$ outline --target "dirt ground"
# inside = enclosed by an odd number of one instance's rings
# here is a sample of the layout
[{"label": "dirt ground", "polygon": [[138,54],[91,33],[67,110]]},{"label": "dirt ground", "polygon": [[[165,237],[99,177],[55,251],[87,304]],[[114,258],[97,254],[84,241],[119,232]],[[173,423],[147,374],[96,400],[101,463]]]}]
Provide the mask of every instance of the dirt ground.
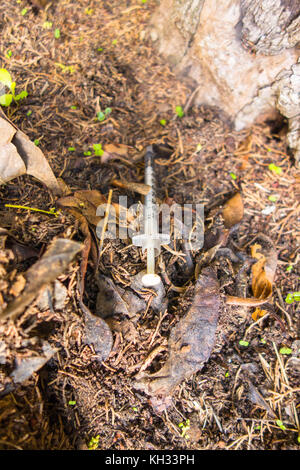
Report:
[{"label": "dirt ground", "polygon": [[[139,202],[138,193],[113,186],[112,180],[143,182],[143,151],[149,144],[158,144],[171,149],[169,157],[159,159],[157,167],[158,198],[179,203],[205,203],[206,227],[214,227],[226,195],[241,192],[245,212],[233,245],[238,250],[247,254],[257,234],[262,232],[273,240],[278,259],[272,299],[264,306],[265,316],[253,318],[255,308],[225,304],[225,295],[237,295],[238,282],[232,260],[224,255],[213,259],[221,287],[222,303],[214,350],[201,371],[176,386],[170,406],[160,412],[152,406],[148,396],[134,387],[135,377],[141,367],[153,371],[158,370],[167,358],[167,339],[173,326],[186,312],[189,303],[183,289],[171,289],[186,286],[185,263],[177,246],[162,250],[160,266],[164,266],[168,306],[166,311],[154,312],[148,295],[147,306],[135,322],[120,317],[113,325],[113,348],[108,358],[99,364],[92,347],[83,341],[84,322],[78,294],[79,255],[59,279],[67,289],[67,299],[63,308],[41,310],[35,302],[14,321],[9,319],[0,323],[0,449],[85,449],[154,450],[173,449],[290,450],[300,448],[299,389],[300,351],[298,300],[286,302],[287,295],[299,291],[299,175],[285,139],[286,123],[282,120],[260,124],[241,132],[232,131],[229,119],[216,109],[193,106],[191,85],[175,75],[153,49],[147,34],[147,24],[156,5],[156,1],[78,0],[52,1],[46,8],[36,9],[28,1],[3,1],[0,6],[1,65],[11,73],[19,89],[27,89],[28,97],[4,110],[10,118],[33,141],[37,139],[56,176],[62,178],[71,193],[80,189],[96,189],[106,196],[113,188],[113,201],[118,202],[118,195],[127,195],[130,203]],[[44,213],[4,207],[7,203],[46,210],[57,207],[55,198],[44,186],[30,176],[23,176],[1,187],[0,225],[40,255],[56,236],[83,242],[84,236],[75,218],[63,209],[56,217]],[[138,248],[123,240],[105,242],[98,270],[126,290],[130,277],[145,268],[145,259]],[[7,393],[3,391],[17,360],[38,354],[43,339],[58,351],[42,368]],[[1,301],[8,304],[14,297],[11,287],[19,274],[27,270],[37,259],[29,256],[17,260],[9,257],[12,252],[1,245]],[[97,289],[91,260],[86,273],[84,301],[95,314]],[[120,146],[116,158],[101,159],[93,154],[93,144]],[[186,112],[182,118],[176,114],[177,105]],[[199,254],[192,252],[192,261],[199,261]],[[188,286],[193,287],[195,280],[188,278]],[[246,295],[251,296],[249,277]],[[129,330],[122,330],[125,320]]]}]

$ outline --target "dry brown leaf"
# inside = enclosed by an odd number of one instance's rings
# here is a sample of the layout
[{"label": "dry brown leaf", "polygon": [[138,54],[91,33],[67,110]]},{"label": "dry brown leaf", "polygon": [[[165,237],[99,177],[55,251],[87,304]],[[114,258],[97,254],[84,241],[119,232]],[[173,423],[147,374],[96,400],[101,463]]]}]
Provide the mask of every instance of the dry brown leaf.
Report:
[{"label": "dry brown leaf", "polygon": [[111,183],[113,185],[120,188],[130,190],[142,195],[147,195],[151,189],[150,186],[143,183],[130,182],[122,181],[114,179]]},{"label": "dry brown leaf", "polygon": [[34,265],[29,268],[25,275],[27,283],[21,295],[20,295],[12,302],[8,306],[4,311],[0,313],[0,319],[4,319],[8,317],[14,318],[19,314],[34,300],[44,287],[56,279],[59,275],[65,271],[69,264],[78,252],[82,249],[82,245],[71,240],[65,239],[56,239],[51,244],[41,259],[37,261]]},{"label": "dry brown leaf", "polygon": [[244,207],[242,197],[240,193],[236,193],[233,197],[226,202],[224,206],[223,211],[224,224],[226,228],[230,228],[238,223],[243,219],[244,211]]},{"label": "dry brown leaf", "polygon": [[195,285],[195,289],[193,301],[186,315],[182,317],[176,325],[172,328],[168,342],[169,356],[165,364],[159,371],[152,374],[143,373],[138,375],[135,387],[143,391],[152,397],[152,403],[154,405],[156,396],[167,396],[171,395],[175,387],[183,380],[189,377],[194,373],[202,369],[203,365],[209,358],[213,349],[215,340],[215,333],[219,316],[220,301],[219,284],[215,273],[211,266],[203,269]]},{"label": "dry brown leaf", "polygon": [[232,305],[250,307],[254,307],[259,306],[268,302],[271,300],[271,296],[264,299],[259,299],[252,297],[246,298],[233,296],[227,295],[226,298],[226,304],[228,305]]},{"label": "dry brown leaf", "polygon": [[256,308],[254,312],[252,314],[252,319],[255,321],[259,320],[258,319],[263,317],[267,312],[266,310],[261,310],[260,308]]},{"label": "dry brown leaf", "polygon": [[103,147],[104,152],[102,156],[101,157],[101,163],[105,163],[109,160],[118,158],[119,159],[126,162],[127,163],[131,163],[127,160],[128,154],[128,148],[126,145],[122,144],[108,144]]},{"label": "dry brown leaf", "polygon": [[258,244],[254,244],[251,248],[251,256],[258,260],[252,267],[252,288],[253,294],[256,298],[261,299],[269,298],[272,294],[272,287],[275,275],[275,272],[277,264],[277,254],[274,247],[272,242],[269,238],[264,235],[263,237],[265,241],[267,240],[271,247],[264,253],[259,251],[263,248]]},{"label": "dry brown leaf", "polygon": [[257,307],[270,301],[272,297],[272,289],[277,263],[277,254],[275,248],[271,239],[260,232],[256,238],[261,240],[261,241],[264,246],[264,253],[260,253],[261,245],[256,244],[251,247],[251,255],[258,260],[252,267],[252,289],[254,297],[246,298],[232,296],[226,295],[226,303],[229,305],[234,305],[252,307]]},{"label": "dry brown leaf", "polygon": [[1,184],[24,174],[29,174],[33,176],[48,187],[55,194],[61,194],[61,188],[53,172],[42,151],[21,131],[8,119],[4,112],[0,108],[0,184]]}]

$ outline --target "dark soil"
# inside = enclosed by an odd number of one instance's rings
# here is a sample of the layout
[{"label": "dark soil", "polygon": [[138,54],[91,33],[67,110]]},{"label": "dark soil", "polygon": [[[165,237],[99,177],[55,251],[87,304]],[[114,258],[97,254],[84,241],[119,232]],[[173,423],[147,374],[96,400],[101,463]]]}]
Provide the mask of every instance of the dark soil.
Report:
[{"label": "dark soil", "polygon": [[[148,363],[148,371],[157,371],[167,359],[167,339],[173,326],[187,311],[190,300],[183,292],[172,289],[172,285],[183,287],[187,280],[180,245],[162,250],[161,260],[165,268],[168,309],[157,313],[151,307],[151,296],[146,297],[147,309],[133,322],[121,316],[111,322],[114,344],[108,359],[99,364],[92,347],[84,342],[84,318],[79,299],[80,255],[59,279],[67,289],[67,300],[63,309],[40,310],[35,302],[14,321],[9,319],[0,323],[0,347],[5,353],[0,365],[0,449],[118,449],[122,450],[187,449],[254,449],[259,450],[296,449],[299,445],[299,309],[296,302],[285,303],[287,294],[299,291],[299,227],[296,222],[299,217],[299,179],[286,143],[283,123],[265,123],[241,132],[233,132],[229,120],[216,109],[190,106],[182,119],[176,115],[175,106],[185,106],[192,92],[183,79],[176,77],[155,51],[147,35],[147,25],[157,2],[125,1],[72,0],[56,1],[39,10],[27,2],[4,1],[0,4],[1,66],[9,70],[17,84],[17,90],[27,89],[29,97],[5,110],[10,119],[33,140],[37,139],[56,176],[62,178],[71,193],[80,189],[96,189],[106,196],[114,188],[113,201],[117,203],[119,195],[127,195],[129,204],[139,202],[139,194],[111,186],[112,178],[143,183],[143,152],[150,143],[169,147],[172,154],[157,161],[158,199],[182,203],[205,203],[206,228],[216,227],[225,198],[239,190],[244,201],[244,216],[234,241],[237,251],[248,253],[256,235],[261,232],[273,239],[278,258],[272,301],[265,306],[267,314],[256,324],[253,317],[254,308],[226,305],[225,295],[237,295],[236,272],[228,256],[215,258],[223,302],[213,353],[204,368],[176,388],[170,407],[160,413],[152,407],[148,397],[134,387],[135,376],[156,347],[158,351]],[[48,210],[56,206],[56,200],[45,187],[29,176],[23,176],[1,187],[0,224],[39,256],[57,236],[82,241],[84,236],[75,218],[66,211],[61,211],[58,217],[3,206],[8,203]],[[145,256],[127,240],[105,242],[98,270],[126,290],[132,276],[145,268]],[[58,351],[40,370],[8,393],[3,392],[7,378],[19,359],[38,354],[44,339]],[[18,259],[1,243],[1,305],[9,303],[14,296],[11,288],[18,276],[36,261],[36,257],[24,256]],[[92,313],[96,313],[97,286],[91,259],[87,270],[83,300]],[[93,156],[93,144],[121,144],[125,154],[105,160]],[[112,110],[103,121],[97,120],[97,113],[108,108]],[[270,171],[270,162],[283,169],[279,175]],[[61,31],[58,39],[53,33],[57,27]],[[267,214],[265,209],[273,205],[275,210]],[[199,254],[193,253],[193,261],[199,261]],[[290,348],[287,355],[282,353],[282,347]],[[52,22],[50,29],[45,28],[45,21]],[[187,424],[186,434],[179,423]],[[275,195],[276,203],[268,200]],[[191,289],[194,280],[188,278]]]}]

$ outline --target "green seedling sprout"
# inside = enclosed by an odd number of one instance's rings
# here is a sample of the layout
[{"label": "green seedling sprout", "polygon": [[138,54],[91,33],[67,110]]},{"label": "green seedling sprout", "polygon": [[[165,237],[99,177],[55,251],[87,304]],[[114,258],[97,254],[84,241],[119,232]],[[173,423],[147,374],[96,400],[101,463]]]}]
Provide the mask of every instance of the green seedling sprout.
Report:
[{"label": "green seedling sprout", "polygon": [[292,354],[292,350],[290,348],[286,347],[282,347],[282,349],[281,347],[279,351],[280,353],[280,354],[284,355],[288,355]]},{"label": "green seedling sprout", "polygon": [[108,107],[103,111],[105,112],[99,111],[97,114],[97,119],[100,121],[104,121],[109,114],[111,114],[112,110],[110,107]]},{"label": "green seedling sprout", "polygon": [[237,178],[236,174],[232,172],[230,172],[230,175],[233,180],[236,180]]},{"label": "green seedling sprout", "polygon": [[91,15],[93,14],[94,10],[91,8],[86,8],[85,10],[85,14],[90,16]]},{"label": "green seedling sprout", "polygon": [[160,122],[160,123],[162,126],[166,126],[166,122],[167,123],[165,119],[161,119]]},{"label": "green seedling sprout", "polygon": [[190,428],[190,420],[188,419],[184,422],[182,422],[178,424],[178,427],[181,428],[181,437],[186,437],[186,439],[189,439],[189,436],[186,434],[187,432]]},{"label": "green seedling sprout", "polygon": [[72,152],[76,150],[75,147],[68,147],[68,151]]},{"label": "green seedling sprout", "polygon": [[55,208],[51,208],[50,211],[41,210],[41,209],[24,206],[18,205],[9,204],[5,204],[5,207],[10,208],[12,208],[26,210],[37,212],[44,213],[44,214],[53,215],[56,217],[59,215],[59,211],[56,211]]},{"label": "green seedling sprout", "polygon": [[290,293],[286,295],[285,301],[287,304],[291,304],[295,301],[300,301],[300,292],[293,292],[295,293]]},{"label": "green seedling sprout", "polygon": [[104,150],[102,148],[102,144],[93,144],[93,148],[95,156],[102,156],[104,152]]},{"label": "green seedling sprout", "polygon": [[53,25],[54,24],[50,21],[45,21],[42,26],[44,29],[51,29]]},{"label": "green seedling sprout", "polygon": [[8,50],[5,55],[6,58],[10,59],[12,55],[12,51],[10,50]]},{"label": "green seedling sprout", "polygon": [[68,66],[61,63],[55,63],[56,66],[60,68],[61,68],[62,72],[64,73],[68,73],[72,74],[74,73],[76,69],[75,66],[70,65]]},{"label": "green seedling sprout", "polygon": [[279,175],[280,173],[281,175],[282,169],[282,168],[277,166],[273,163],[271,163],[271,165],[270,163],[268,167],[269,169],[269,170]]},{"label": "green seedling sprout", "polygon": [[176,106],[175,111],[178,117],[181,118],[184,116],[184,112],[182,107],[180,106]]},{"label": "green seedling sprout", "polygon": [[285,427],[280,419],[276,420],[276,423],[280,428],[281,429],[284,431],[286,430],[286,427]]},{"label": "green seedling sprout", "polygon": [[248,347],[249,346],[249,342],[244,340],[240,340],[239,343],[241,346]]},{"label": "green seedling sprout", "polygon": [[61,35],[60,30],[59,28],[56,28],[54,32],[54,37],[57,39],[59,39]]},{"label": "green seedling sprout", "polygon": [[21,11],[21,15],[24,16],[27,14],[28,10],[27,8],[23,8]]},{"label": "green seedling sprout", "polygon": [[35,139],[34,142],[35,145],[38,146],[39,146],[40,142],[39,139]]},{"label": "green seedling sprout", "polygon": [[6,69],[2,68],[1,70],[0,68],[0,83],[10,90],[10,93],[5,93],[0,96],[0,105],[8,107],[12,103],[12,99],[13,100],[17,102],[22,99],[26,98],[28,95],[27,91],[25,90],[18,94],[17,95],[15,94],[16,82],[13,81],[11,76],[10,74]]},{"label": "green seedling sprout", "polygon": [[88,444],[88,449],[91,450],[96,450],[99,444],[100,436],[101,435],[97,435],[97,436],[91,438]]},{"label": "green seedling sprout", "polygon": [[293,265],[289,265],[286,269],[286,272],[291,272],[293,269]]}]

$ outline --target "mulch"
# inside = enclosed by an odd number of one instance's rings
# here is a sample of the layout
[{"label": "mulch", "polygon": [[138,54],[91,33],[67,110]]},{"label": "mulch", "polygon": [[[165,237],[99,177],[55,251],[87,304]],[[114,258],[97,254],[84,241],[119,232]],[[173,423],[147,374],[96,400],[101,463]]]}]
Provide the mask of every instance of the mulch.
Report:
[{"label": "mulch", "polygon": [[[113,201],[117,203],[119,195],[128,195],[129,204],[138,202],[139,196],[131,191],[111,186],[112,179],[143,183],[143,152],[148,145],[155,144],[172,150],[168,158],[160,158],[157,165],[158,199],[184,203],[204,203],[208,209],[207,228],[215,227],[225,195],[240,192],[244,203],[244,215],[236,242],[238,248],[246,253],[258,233],[267,234],[275,243],[278,259],[272,302],[268,303],[268,315],[257,322],[251,317],[254,309],[223,304],[213,353],[203,369],[176,387],[171,407],[159,414],[154,410],[147,396],[134,388],[134,377],[143,366],[152,371],[158,370],[167,358],[167,339],[173,326],[187,310],[191,299],[180,292],[168,288],[168,309],[157,314],[151,307],[151,296],[147,298],[147,307],[136,322],[123,329],[122,320],[112,325],[114,342],[110,357],[99,365],[93,350],[83,339],[84,326],[78,291],[79,257],[59,279],[67,289],[68,298],[64,308],[40,310],[35,302],[15,322],[8,320],[0,324],[0,384],[5,382],[16,361],[39,353],[42,338],[59,350],[45,366],[16,388],[0,398],[0,449],[94,449],[145,450],[180,449],[283,450],[299,448],[299,310],[296,302],[285,303],[286,296],[299,290],[299,177],[285,139],[285,121],[267,122],[239,132],[234,131],[229,118],[217,109],[192,105],[190,84],[176,75],[155,51],[147,33],[147,26],[157,2],[99,1],[70,0],[54,1],[39,10],[23,0],[19,3],[5,0],[0,4],[1,64],[15,78],[17,91],[27,88],[29,97],[5,110],[9,118],[33,140],[37,139],[56,176],[62,179],[71,192],[82,189],[96,189],[106,196],[113,189]],[[56,217],[36,212],[5,208],[4,204],[24,205],[49,211],[57,202],[44,186],[29,176],[23,176],[1,187],[0,225],[39,256],[56,236],[83,242],[84,238],[77,221],[64,210]],[[145,259],[137,248],[124,241],[105,241],[98,270],[125,289],[131,277],[145,268]],[[12,255],[11,250],[0,245],[1,304],[12,300],[18,276],[33,264],[33,257]],[[162,260],[172,285],[182,286],[185,281],[183,259],[174,251],[162,250]],[[221,294],[235,294],[234,271],[229,259],[218,259],[216,267],[221,276]],[[84,302],[93,313],[96,308],[97,287],[91,262],[86,275]],[[127,151],[118,158],[101,159],[93,154],[94,144],[121,146]],[[176,105],[186,110],[183,118],[176,115]],[[102,120],[96,117],[108,108],[112,111]],[[269,169],[270,163],[281,168],[280,174]],[[289,348],[289,354],[279,353],[282,347]]]}]

